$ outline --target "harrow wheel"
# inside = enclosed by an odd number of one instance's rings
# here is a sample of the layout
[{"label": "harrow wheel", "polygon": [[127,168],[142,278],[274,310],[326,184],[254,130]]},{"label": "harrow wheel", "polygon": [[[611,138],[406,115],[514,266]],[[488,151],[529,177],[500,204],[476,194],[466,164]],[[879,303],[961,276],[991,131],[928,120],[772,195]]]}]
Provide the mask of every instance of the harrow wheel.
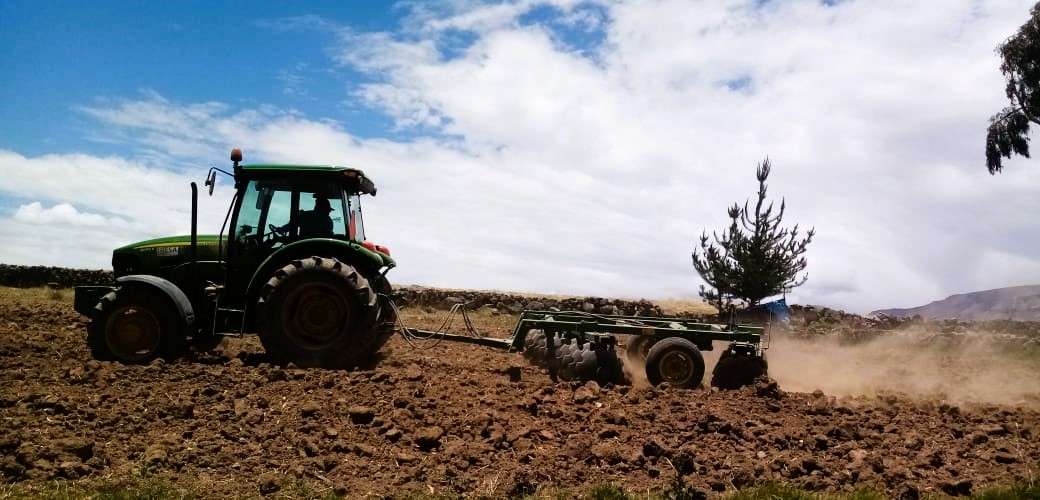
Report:
[{"label": "harrow wheel", "polygon": [[691,341],[678,337],[669,337],[655,343],[650,347],[646,361],[646,374],[650,383],[656,385],[666,382],[672,387],[689,388],[696,388],[700,386],[705,370],[705,364],[700,350]]}]

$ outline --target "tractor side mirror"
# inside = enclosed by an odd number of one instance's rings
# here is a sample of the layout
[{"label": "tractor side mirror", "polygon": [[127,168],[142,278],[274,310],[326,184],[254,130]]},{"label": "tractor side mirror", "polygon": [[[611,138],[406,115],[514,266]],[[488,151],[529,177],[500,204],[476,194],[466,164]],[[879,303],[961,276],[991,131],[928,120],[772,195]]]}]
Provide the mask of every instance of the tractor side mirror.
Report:
[{"label": "tractor side mirror", "polygon": [[215,170],[211,170],[208,174],[206,179],[205,184],[208,188],[208,193],[211,197],[215,186],[216,172]]}]

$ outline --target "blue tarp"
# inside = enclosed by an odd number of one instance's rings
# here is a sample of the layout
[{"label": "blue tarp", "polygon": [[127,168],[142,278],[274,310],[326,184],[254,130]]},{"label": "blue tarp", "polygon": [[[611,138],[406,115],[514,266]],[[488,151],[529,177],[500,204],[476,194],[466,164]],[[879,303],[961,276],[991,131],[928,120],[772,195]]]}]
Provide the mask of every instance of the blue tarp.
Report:
[{"label": "blue tarp", "polygon": [[789,323],[790,319],[789,310],[786,304],[786,300],[784,298],[764,304],[776,320],[785,323]]}]

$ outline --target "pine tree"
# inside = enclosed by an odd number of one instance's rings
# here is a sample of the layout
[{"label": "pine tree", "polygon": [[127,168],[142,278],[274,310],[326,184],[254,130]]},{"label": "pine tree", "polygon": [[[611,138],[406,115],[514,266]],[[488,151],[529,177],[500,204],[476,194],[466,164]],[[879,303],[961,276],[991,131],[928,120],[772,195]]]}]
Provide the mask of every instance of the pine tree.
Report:
[{"label": "pine tree", "polygon": [[739,299],[749,306],[757,305],[763,298],[786,292],[805,283],[808,275],[798,276],[808,265],[804,254],[815,233],[813,228],[809,230],[803,240],[798,238],[798,224],[791,229],[780,227],[786,206],[784,199],[775,215],[773,203],[765,204],[767,189],[766,181],[772,168],[768,157],[757,166],[756,175],[759,182],[758,199],[753,212],[750,212],[747,200],[742,208],[736,203],[727,210],[731,226],[720,235],[713,232],[714,242],[710,242],[706,231],[700,236],[700,250],[695,250],[692,255],[694,268],[709,287],[700,286],[700,297],[722,311],[732,305],[734,299]]},{"label": "pine tree", "polygon": [[989,173],[994,174],[1003,169],[1002,158],[1010,159],[1013,154],[1029,158],[1029,133],[1031,124],[1040,125],[1040,2],[1031,8],[1031,18],[1021,26],[1018,32],[997,47],[997,52],[1003,60],[1000,69],[1006,80],[1005,91],[1011,105],[991,117],[986,139],[986,160]]}]

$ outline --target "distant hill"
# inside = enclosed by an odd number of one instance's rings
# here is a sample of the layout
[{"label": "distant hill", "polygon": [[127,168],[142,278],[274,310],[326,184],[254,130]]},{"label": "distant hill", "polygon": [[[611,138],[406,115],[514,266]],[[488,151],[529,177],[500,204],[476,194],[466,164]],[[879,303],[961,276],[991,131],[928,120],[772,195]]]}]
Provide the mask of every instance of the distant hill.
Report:
[{"label": "distant hill", "polygon": [[990,320],[1007,319],[1026,321],[1040,321],[1040,285],[1027,285],[952,295],[943,300],[935,301],[923,306],[904,309],[893,308],[874,311],[870,314],[882,314],[899,317],[919,315],[926,319]]}]

